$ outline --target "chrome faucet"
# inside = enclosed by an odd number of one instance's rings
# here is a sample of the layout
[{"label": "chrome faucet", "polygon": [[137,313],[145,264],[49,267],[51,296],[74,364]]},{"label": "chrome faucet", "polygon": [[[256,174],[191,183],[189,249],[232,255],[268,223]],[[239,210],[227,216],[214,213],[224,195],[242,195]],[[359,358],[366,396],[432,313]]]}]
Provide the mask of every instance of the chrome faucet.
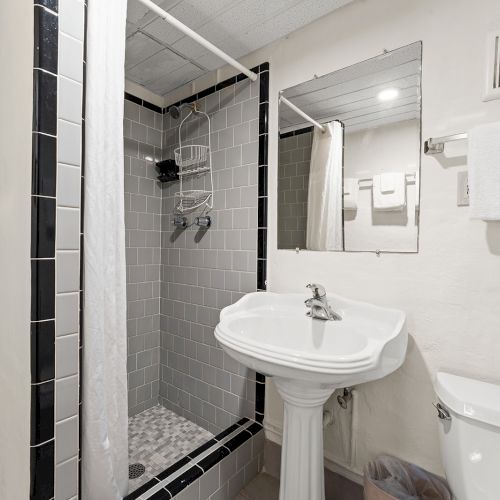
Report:
[{"label": "chrome faucet", "polygon": [[321,284],[307,284],[307,288],[311,289],[313,296],[305,301],[305,306],[311,309],[306,314],[312,318],[323,320],[337,321],[342,319],[340,315],[333,311],[326,298],[326,290]]}]

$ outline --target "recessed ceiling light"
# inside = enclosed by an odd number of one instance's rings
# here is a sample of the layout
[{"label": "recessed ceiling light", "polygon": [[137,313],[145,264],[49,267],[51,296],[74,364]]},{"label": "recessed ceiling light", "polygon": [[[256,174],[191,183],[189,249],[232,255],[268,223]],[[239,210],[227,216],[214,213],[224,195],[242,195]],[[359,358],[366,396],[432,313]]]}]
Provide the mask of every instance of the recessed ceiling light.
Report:
[{"label": "recessed ceiling light", "polygon": [[388,101],[393,100],[397,98],[399,94],[399,90],[395,88],[387,88],[378,93],[378,96],[377,96],[380,101]]}]

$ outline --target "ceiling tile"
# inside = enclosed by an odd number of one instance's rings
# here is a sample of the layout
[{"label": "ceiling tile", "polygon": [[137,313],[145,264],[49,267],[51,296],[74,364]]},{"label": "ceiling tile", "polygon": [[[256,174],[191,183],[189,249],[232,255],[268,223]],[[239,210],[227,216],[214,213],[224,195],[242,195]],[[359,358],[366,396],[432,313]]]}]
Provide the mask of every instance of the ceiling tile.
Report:
[{"label": "ceiling tile", "polygon": [[[153,0],[162,8],[233,57],[237,59],[297,29],[353,0]],[[131,34],[137,26],[164,45],[173,47],[183,58],[169,56],[167,52],[155,53],[151,44],[132,36],[127,46],[127,66],[126,77],[135,82],[144,85],[154,92],[165,91],[176,87],[203,74],[198,67],[186,62],[195,61],[209,72],[225,65],[223,61],[155,15],[136,0],[129,0],[127,33]],[[163,53],[167,56],[164,62],[160,59]]]},{"label": "ceiling tile", "polygon": [[185,84],[202,75],[204,71],[190,63],[188,63],[168,74],[164,74],[159,78],[148,85],[148,86],[152,91],[160,95],[163,95],[175,89],[180,86]]},{"label": "ceiling tile", "polygon": [[143,61],[127,71],[127,76],[133,81],[147,87],[147,84],[158,79],[162,76],[170,73],[174,71],[185,64],[185,60],[168,49],[164,49],[144,61]]},{"label": "ceiling tile", "polygon": [[125,68],[129,69],[147,59],[163,49],[164,47],[141,33],[136,33],[127,39],[126,46]]}]

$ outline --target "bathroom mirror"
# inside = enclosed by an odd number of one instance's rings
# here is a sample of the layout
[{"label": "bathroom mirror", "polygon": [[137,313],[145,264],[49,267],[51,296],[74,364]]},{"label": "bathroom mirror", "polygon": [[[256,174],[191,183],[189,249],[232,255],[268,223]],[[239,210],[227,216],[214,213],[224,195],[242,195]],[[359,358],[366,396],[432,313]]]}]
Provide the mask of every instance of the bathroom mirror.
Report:
[{"label": "bathroom mirror", "polygon": [[421,66],[422,44],[417,42],[281,91],[279,99],[279,146],[277,195],[278,203],[278,248],[339,251],[418,252],[419,191],[421,132]]}]

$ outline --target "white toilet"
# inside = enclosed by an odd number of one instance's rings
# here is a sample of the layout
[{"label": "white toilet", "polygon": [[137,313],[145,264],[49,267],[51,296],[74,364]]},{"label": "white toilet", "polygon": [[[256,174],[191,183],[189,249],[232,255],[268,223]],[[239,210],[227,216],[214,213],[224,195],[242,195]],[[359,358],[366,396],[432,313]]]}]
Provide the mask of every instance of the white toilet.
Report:
[{"label": "white toilet", "polygon": [[454,496],[458,500],[500,500],[500,386],[486,383],[442,372],[437,372],[435,390],[440,402],[436,406],[438,411],[440,442],[447,479]]}]

